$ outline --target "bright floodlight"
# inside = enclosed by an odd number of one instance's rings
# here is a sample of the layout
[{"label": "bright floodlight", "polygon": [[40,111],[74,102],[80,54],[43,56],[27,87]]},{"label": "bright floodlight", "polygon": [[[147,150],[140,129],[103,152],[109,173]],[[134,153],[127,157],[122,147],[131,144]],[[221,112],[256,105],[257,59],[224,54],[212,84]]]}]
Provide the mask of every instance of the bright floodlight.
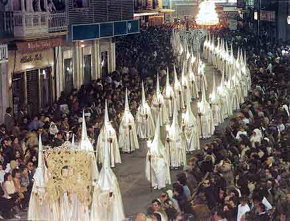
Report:
[{"label": "bright floodlight", "polygon": [[196,18],[196,23],[199,25],[208,26],[215,25],[219,24],[219,20],[218,15],[215,9],[215,2],[206,0],[201,3],[200,4],[199,8],[200,8],[199,12]]}]

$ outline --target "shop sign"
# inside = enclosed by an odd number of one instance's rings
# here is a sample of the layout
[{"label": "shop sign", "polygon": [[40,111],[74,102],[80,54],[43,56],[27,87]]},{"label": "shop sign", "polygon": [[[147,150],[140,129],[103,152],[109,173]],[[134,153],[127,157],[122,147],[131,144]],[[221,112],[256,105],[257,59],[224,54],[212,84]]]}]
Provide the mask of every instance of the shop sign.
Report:
[{"label": "shop sign", "polygon": [[28,55],[24,55],[22,58],[21,56],[20,63],[24,64],[22,63],[28,63],[37,61],[41,61],[42,59],[42,54],[40,53],[35,53],[37,54]]},{"label": "shop sign", "polygon": [[132,34],[139,33],[140,29],[139,20],[126,20],[124,21],[119,21],[102,23],[90,24],[76,24],[71,26],[71,38],[73,41],[84,40],[91,40],[95,39],[112,37],[116,36]]},{"label": "shop sign", "polygon": [[7,44],[0,44],[0,63],[3,63],[8,61],[8,49]]},{"label": "shop sign", "polygon": [[64,45],[64,37],[57,37],[59,38],[55,38],[42,40],[33,41],[17,42],[17,47],[20,52],[31,52],[40,51],[52,48],[59,46]]}]

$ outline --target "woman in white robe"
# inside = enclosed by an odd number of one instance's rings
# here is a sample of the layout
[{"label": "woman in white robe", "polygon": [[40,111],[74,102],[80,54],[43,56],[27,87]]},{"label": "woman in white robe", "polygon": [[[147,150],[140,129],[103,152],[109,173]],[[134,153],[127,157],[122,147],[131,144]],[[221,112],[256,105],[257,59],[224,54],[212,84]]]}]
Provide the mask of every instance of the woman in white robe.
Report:
[{"label": "woman in white robe", "polygon": [[169,157],[168,161],[170,162],[170,166],[173,168],[178,168],[186,165],[186,143],[185,145],[183,134],[180,128],[178,121],[178,114],[176,104],[174,105],[174,109],[173,120],[171,125],[167,130],[167,136],[165,146],[167,153]]},{"label": "woman in white robe", "polygon": [[103,163],[104,156],[103,151],[103,149],[105,145],[105,141],[106,141],[105,137],[107,137],[109,143],[108,146],[110,150],[110,157],[111,167],[115,167],[116,162],[117,163],[121,163],[121,159],[118,141],[116,132],[111,123],[109,120],[107,105],[107,101],[105,101],[105,112],[104,123],[102,127],[98,138],[96,151],[98,160],[99,163]]},{"label": "woman in white robe", "polygon": [[121,148],[123,152],[130,153],[137,149],[139,149],[139,145],[136,130],[135,121],[133,116],[130,111],[129,107],[128,96],[128,92],[126,88],[125,103],[125,108],[123,116],[120,123],[119,130],[119,140],[118,138],[119,144],[119,148]]},{"label": "woman in white robe", "polygon": [[151,186],[155,189],[160,189],[165,188],[167,184],[171,184],[170,170],[169,167],[168,156],[166,152],[165,148],[160,138],[160,131],[159,116],[157,119],[155,131],[155,135],[153,141],[148,141],[148,151],[146,157],[146,166],[145,171],[146,177],[149,182],[151,182]]},{"label": "woman in white robe", "polygon": [[172,117],[173,115],[173,102],[175,98],[175,95],[172,87],[169,82],[169,78],[168,67],[167,69],[166,84],[164,89],[163,91],[164,103],[168,111],[169,115],[169,117]]},{"label": "woman in white robe", "polygon": [[136,122],[137,134],[139,138],[144,139],[153,138],[155,130],[155,127],[153,117],[151,113],[151,109],[147,102],[146,101],[144,86],[143,81],[142,84],[142,98],[140,106],[138,108],[136,115]]},{"label": "woman in white robe", "polygon": [[182,121],[183,131],[182,129],[185,138],[186,146],[186,151],[189,152],[200,149],[199,131],[199,127],[198,122],[192,111],[191,106],[191,100],[187,100],[186,111],[182,116]]},{"label": "woman in white robe", "polygon": [[156,123],[158,116],[160,119],[160,126],[162,126],[168,123],[169,123],[169,117],[167,108],[165,104],[164,98],[160,90],[159,81],[159,76],[157,73],[157,81],[156,92],[153,96],[152,100],[152,104],[151,108],[152,112],[155,122]]}]

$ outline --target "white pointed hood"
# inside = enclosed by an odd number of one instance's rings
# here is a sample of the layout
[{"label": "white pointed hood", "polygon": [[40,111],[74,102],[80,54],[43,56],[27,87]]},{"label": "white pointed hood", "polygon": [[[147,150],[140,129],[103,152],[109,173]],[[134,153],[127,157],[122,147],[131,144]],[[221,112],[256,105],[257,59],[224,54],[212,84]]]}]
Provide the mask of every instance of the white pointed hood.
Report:
[{"label": "white pointed hood", "polygon": [[205,89],[205,83],[203,80],[202,85],[202,101],[203,103],[207,103],[207,101]]},{"label": "white pointed hood", "polygon": [[86,122],[85,121],[84,111],[83,110],[82,121],[82,128],[81,141],[79,143],[79,149],[82,150],[90,151],[94,151],[93,146],[90,141],[87,134]]},{"label": "white pointed hood", "polygon": [[166,87],[170,87],[169,75],[169,71],[167,66],[166,80]]},{"label": "white pointed hood", "polygon": [[157,118],[155,130],[155,134],[153,140],[150,145],[150,151],[151,155],[156,156],[162,156],[164,151],[164,149],[163,151],[164,146],[160,138],[160,121],[159,117],[160,119],[159,115]]},{"label": "white pointed hood", "polygon": [[44,188],[46,187],[45,176],[45,168],[43,160],[43,149],[41,135],[39,135],[39,140],[38,157],[38,164],[37,168],[33,177],[34,181],[33,185],[38,189],[38,191],[44,192],[45,190]]},{"label": "white pointed hood", "polygon": [[177,73],[175,65],[174,66],[174,83],[180,82],[179,81],[177,75]]},{"label": "white pointed hood", "polygon": [[184,118],[185,123],[186,122],[191,122],[196,120],[196,119],[192,111],[191,107],[191,103],[190,92],[189,87],[186,91],[187,95],[186,94],[187,99],[186,104],[186,110]]},{"label": "white pointed hood", "polygon": [[71,141],[73,147],[74,145],[75,147],[75,135],[73,133],[72,138],[72,143]]},{"label": "white pointed hood", "polygon": [[212,93],[211,92],[210,99],[211,103],[215,103],[217,99],[217,91],[215,79],[215,75],[213,73],[213,84],[212,82],[213,86]]},{"label": "white pointed hood", "polygon": [[187,85],[186,78],[186,73],[185,75],[186,67],[186,62],[187,64],[186,59],[183,63],[182,71],[181,76],[181,82],[183,86],[186,85]]},{"label": "white pointed hood", "polygon": [[175,130],[177,126],[178,128],[178,112],[177,108],[176,99],[174,99],[174,105],[173,118],[171,127],[172,129],[174,126]]},{"label": "white pointed hood", "polygon": [[105,111],[104,115],[105,113],[104,118],[104,122],[105,124],[110,123],[109,118],[108,109],[107,104],[107,100],[105,100]]},{"label": "white pointed hood", "polygon": [[157,72],[157,76],[156,87],[156,96],[157,96],[161,93],[160,89],[159,80],[159,75]]},{"label": "white pointed hood", "polygon": [[125,111],[131,112],[130,111],[129,106],[128,95],[128,91],[126,87],[125,98]]},{"label": "white pointed hood", "polygon": [[146,102],[146,98],[144,86],[144,82],[142,80],[142,102],[143,108]]}]

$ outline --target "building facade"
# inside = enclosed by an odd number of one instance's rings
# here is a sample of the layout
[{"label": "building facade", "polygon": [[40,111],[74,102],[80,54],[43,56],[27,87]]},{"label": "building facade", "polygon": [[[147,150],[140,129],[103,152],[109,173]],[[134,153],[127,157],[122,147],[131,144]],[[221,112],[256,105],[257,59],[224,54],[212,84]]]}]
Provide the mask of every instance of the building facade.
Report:
[{"label": "building facade", "polygon": [[[2,98],[0,102],[0,122],[3,122],[3,117],[7,107],[12,107],[16,116],[20,110],[26,111],[31,117],[46,109],[58,99],[62,92],[69,94],[73,88],[79,89],[83,84],[87,84],[92,80],[99,78],[101,75],[115,70],[115,53],[114,32],[112,35],[94,36],[94,38],[87,38],[94,29],[88,29],[83,36],[85,38],[73,39],[72,32],[72,26],[98,24],[100,27],[107,26],[102,24],[113,23],[119,21],[127,21],[123,24],[129,25],[128,21],[133,19],[134,2],[130,0],[40,0],[34,1],[30,0],[13,0],[9,1],[0,1],[0,54],[3,47],[7,51],[5,55],[10,58],[0,60],[1,79],[1,92]],[[121,32],[122,35],[138,32],[139,26],[132,31]],[[133,23],[130,23],[130,29]],[[98,31],[102,32],[103,28]]]}]

